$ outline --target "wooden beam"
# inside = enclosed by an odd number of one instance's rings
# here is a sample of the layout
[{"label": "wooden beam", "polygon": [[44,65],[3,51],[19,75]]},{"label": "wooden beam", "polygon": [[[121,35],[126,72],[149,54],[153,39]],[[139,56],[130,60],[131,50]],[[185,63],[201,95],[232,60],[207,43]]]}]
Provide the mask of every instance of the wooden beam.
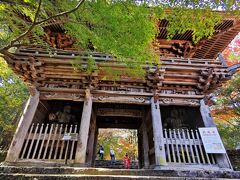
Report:
[{"label": "wooden beam", "polygon": [[148,97],[134,96],[114,95],[110,95],[106,94],[101,96],[102,95],[96,94],[94,94],[93,100],[94,102],[103,103],[113,103],[130,104],[142,104],[142,105],[146,104],[150,104],[150,98]]},{"label": "wooden beam", "polygon": [[129,109],[121,109],[117,108],[119,109],[107,108],[98,108],[97,111],[97,116],[113,116],[117,117],[115,116],[126,117],[137,117],[141,118],[143,115],[142,116],[142,112],[141,110]]},{"label": "wooden beam", "polygon": [[39,92],[35,92],[35,94],[34,96],[30,96],[25,106],[25,108],[20,120],[14,136],[12,141],[5,161],[8,162],[16,162],[19,158],[20,152],[22,148],[25,138],[28,132],[28,130],[31,124],[38,106],[39,102]]},{"label": "wooden beam", "polygon": [[160,112],[159,102],[157,100],[156,103],[153,97],[151,99],[151,104],[152,120],[154,141],[155,159],[155,163],[156,167],[159,166],[166,165],[166,156],[164,144],[163,130],[161,117]]},{"label": "wooden beam", "polygon": [[189,43],[193,43],[191,41],[185,40],[179,40],[171,39],[173,40],[163,39],[157,39],[154,41],[157,41],[160,45],[161,47],[161,44],[165,44],[163,45],[168,44],[172,44],[176,43],[180,44]]},{"label": "wooden beam", "polygon": [[169,94],[157,93],[157,95],[161,98],[167,97],[176,98],[189,98],[192,99],[190,98],[195,99],[201,99],[205,96],[203,95],[195,95],[181,94]]},{"label": "wooden beam", "polygon": [[139,125],[135,123],[136,124],[128,123],[118,123],[116,124],[112,123],[108,123],[100,122],[102,123],[97,123],[99,129],[100,128],[111,128],[126,129],[138,129],[139,127]]},{"label": "wooden beam", "polygon": [[79,101],[84,101],[84,95],[79,93],[59,93],[55,92],[57,93],[53,92],[41,92],[40,96],[40,100],[64,100]]},{"label": "wooden beam", "polygon": [[160,105],[167,106],[171,105],[184,106],[199,107],[200,103],[199,104],[199,99],[195,99],[179,98],[159,98],[159,101]]},{"label": "wooden beam", "polygon": [[92,99],[91,94],[88,93],[90,92],[86,92],[86,99],[85,99],[83,108],[81,122],[79,134],[79,139],[77,145],[77,147],[75,159],[75,164],[85,165],[86,159],[87,146],[89,130],[91,117],[92,109]]},{"label": "wooden beam", "polygon": [[42,92],[46,92],[44,91],[51,92],[57,92],[55,93],[59,92],[74,93],[79,93],[83,94],[84,93],[84,89],[75,89],[71,88],[73,89],[69,88],[59,88],[45,87],[39,87],[38,89]]},{"label": "wooden beam", "polygon": [[121,91],[114,91],[98,90],[92,90],[92,93],[97,94],[101,94],[105,95],[108,94],[112,94],[126,96],[133,96],[131,95],[138,96],[150,96],[154,95],[152,93],[138,92]]}]

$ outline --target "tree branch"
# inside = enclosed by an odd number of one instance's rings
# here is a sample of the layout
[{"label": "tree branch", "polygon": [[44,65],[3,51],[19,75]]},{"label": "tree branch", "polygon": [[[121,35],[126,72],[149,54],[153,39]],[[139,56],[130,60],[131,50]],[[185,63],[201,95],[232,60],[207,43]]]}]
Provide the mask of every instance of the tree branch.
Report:
[{"label": "tree branch", "polygon": [[39,0],[39,3],[38,8],[36,12],[34,20],[32,24],[27,31],[26,31],[19,36],[15,39],[10,42],[10,44],[0,49],[0,53],[1,52],[4,54],[5,51],[14,46],[14,43],[20,40],[30,33],[35,26],[40,25],[50,20],[58,17],[63,16],[67,14],[71,13],[75,11],[83,4],[85,0],[80,0],[78,4],[77,3],[76,7],[68,11],[62,12],[47,18],[41,21],[38,21],[37,23],[37,18],[39,14],[42,1],[43,0]]},{"label": "tree branch", "polygon": [[48,19],[45,19],[36,23],[36,25],[42,24],[52,19],[62,16],[66,15],[75,11],[83,4],[85,0],[83,0],[79,1],[79,2],[76,6],[76,7],[68,11],[62,12],[47,18]]},{"label": "tree branch", "polygon": [[1,3],[4,3],[10,5],[19,5],[32,7],[33,6],[29,3],[24,1],[19,1],[5,0],[0,0]]},{"label": "tree branch", "polygon": [[36,25],[36,23],[40,10],[42,2],[42,0],[39,0],[39,2],[37,10],[35,15],[34,20],[32,24],[27,31],[26,31],[16,38],[11,41],[9,45],[6,46],[1,49],[0,48],[0,52],[4,52],[6,50],[10,48],[14,45],[14,43],[18,41],[24,37],[29,34]]}]

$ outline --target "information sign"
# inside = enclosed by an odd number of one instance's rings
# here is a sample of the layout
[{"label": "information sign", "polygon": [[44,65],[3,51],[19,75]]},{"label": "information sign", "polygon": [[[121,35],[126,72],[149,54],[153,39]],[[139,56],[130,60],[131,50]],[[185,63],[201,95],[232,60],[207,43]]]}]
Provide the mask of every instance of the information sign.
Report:
[{"label": "information sign", "polygon": [[205,128],[198,128],[200,133],[200,134],[206,153],[226,153],[225,149],[222,142],[216,127],[207,127]]},{"label": "information sign", "polygon": [[65,133],[62,139],[63,140],[71,140],[71,136],[70,133]]}]

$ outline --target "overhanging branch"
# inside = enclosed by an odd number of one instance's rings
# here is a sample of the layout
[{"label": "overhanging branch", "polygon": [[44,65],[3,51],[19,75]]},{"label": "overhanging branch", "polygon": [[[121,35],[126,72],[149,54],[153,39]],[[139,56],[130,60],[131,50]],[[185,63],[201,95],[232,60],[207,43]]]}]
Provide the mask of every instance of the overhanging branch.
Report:
[{"label": "overhanging branch", "polygon": [[75,11],[83,4],[85,0],[80,0],[78,4],[72,9],[68,11],[62,12],[55,15],[49,17],[41,21],[36,22],[38,21],[37,20],[40,10],[42,2],[42,0],[39,0],[38,8],[35,15],[34,20],[32,24],[27,31],[26,31],[20,35],[16,38],[11,41],[10,44],[0,49],[0,52],[3,54],[5,54],[6,50],[7,50],[15,45],[13,44],[15,43],[23,38],[30,33],[35,26],[40,25],[52,19],[66,15]]},{"label": "overhanging branch", "polygon": [[24,37],[29,34],[36,25],[36,22],[41,8],[42,0],[39,0],[39,2],[37,10],[35,14],[34,20],[32,24],[28,29],[28,30],[23,33],[16,38],[11,41],[10,44],[1,49],[0,48],[0,52],[4,53],[6,50],[14,46],[14,43],[20,40]]},{"label": "overhanging branch", "polygon": [[43,20],[36,23],[36,25],[39,25],[44,23],[52,19],[62,16],[69,14],[75,11],[83,4],[85,0],[83,0],[79,1],[79,2],[76,6],[76,7],[68,11],[62,12],[52,16],[48,18]]}]

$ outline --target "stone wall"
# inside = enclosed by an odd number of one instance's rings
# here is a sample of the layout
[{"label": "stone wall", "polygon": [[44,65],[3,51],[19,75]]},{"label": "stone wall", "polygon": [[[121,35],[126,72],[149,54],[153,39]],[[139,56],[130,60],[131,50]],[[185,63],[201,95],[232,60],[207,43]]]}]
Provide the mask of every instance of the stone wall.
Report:
[{"label": "stone wall", "polygon": [[227,152],[230,160],[235,171],[240,171],[240,150],[228,150]]}]

